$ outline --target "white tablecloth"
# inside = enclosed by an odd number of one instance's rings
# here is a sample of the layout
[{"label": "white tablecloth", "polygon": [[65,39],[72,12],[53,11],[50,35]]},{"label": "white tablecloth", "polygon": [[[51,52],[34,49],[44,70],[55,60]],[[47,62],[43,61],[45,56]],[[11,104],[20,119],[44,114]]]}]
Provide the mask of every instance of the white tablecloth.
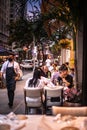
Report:
[{"label": "white tablecloth", "polygon": [[87,130],[87,117],[77,117],[73,116],[75,117],[69,115],[65,116],[61,116],[61,114],[60,114],[56,116],[37,115],[20,115],[24,117],[20,118],[18,118],[18,115],[10,114],[10,116],[6,115],[8,116],[0,115],[0,124],[4,124],[5,123],[10,124],[11,128],[10,130],[62,130],[60,129],[67,126],[76,127],[80,130]]}]

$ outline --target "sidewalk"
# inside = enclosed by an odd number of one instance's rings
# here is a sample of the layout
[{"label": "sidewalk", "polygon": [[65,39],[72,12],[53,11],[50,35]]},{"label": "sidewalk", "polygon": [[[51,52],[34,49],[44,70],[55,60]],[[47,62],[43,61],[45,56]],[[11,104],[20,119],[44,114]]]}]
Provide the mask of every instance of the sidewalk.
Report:
[{"label": "sidewalk", "polygon": [[32,72],[28,72],[28,74],[26,74],[23,76],[23,80],[19,81],[17,81],[15,93],[14,102],[13,108],[9,108],[8,104],[7,89],[6,88],[2,89],[0,89],[0,114],[9,114],[7,113],[14,112],[16,114],[25,114],[24,103],[24,95],[23,90],[26,80],[30,77],[32,77]]}]

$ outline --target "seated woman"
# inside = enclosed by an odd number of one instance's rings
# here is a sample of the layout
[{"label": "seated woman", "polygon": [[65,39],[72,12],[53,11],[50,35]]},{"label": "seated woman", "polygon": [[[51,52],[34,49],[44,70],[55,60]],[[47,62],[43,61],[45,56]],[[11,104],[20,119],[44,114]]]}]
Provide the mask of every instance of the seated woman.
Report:
[{"label": "seated woman", "polygon": [[73,81],[73,77],[68,73],[68,69],[66,65],[64,64],[63,63],[59,69],[59,75],[57,79],[59,84],[60,85],[64,86],[64,97],[66,101],[66,99],[70,100],[70,98],[74,98],[69,96],[74,96],[77,92],[78,91],[74,88]]},{"label": "seated woman", "polygon": [[30,102],[38,104],[37,103],[39,102],[41,102],[39,101],[43,100],[43,104],[44,106],[44,99],[45,101],[44,96],[44,91],[43,90],[44,84],[42,84],[40,78],[41,77],[40,74],[41,76],[40,72],[41,74],[40,68],[35,68],[35,70],[33,74],[33,77],[32,78],[28,78],[25,85],[24,89],[27,90],[31,90],[29,91],[33,90],[37,90],[41,89],[42,97],[43,98],[41,99],[41,97],[39,97],[34,98],[32,97],[27,97],[27,101]]},{"label": "seated woman", "polygon": [[40,67],[35,69],[33,76],[33,78],[25,82],[29,82],[27,83],[28,85],[28,87],[34,87],[37,88],[35,87],[43,88],[45,85],[52,84],[51,80],[48,78],[48,72],[47,74],[48,71],[47,66],[43,65],[45,66]]},{"label": "seated woman", "polygon": [[59,84],[65,86],[69,88],[72,88],[73,86],[73,79],[71,75],[69,74],[68,73],[68,69],[66,65],[64,64],[62,64],[59,69],[59,75],[57,79],[58,79]]},{"label": "seated woman", "polygon": [[43,77],[44,74],[43,70],[41,69],[43,68],[38,67],[39,68],[35,68],[33,75],[33,78],[30,79],[30,78],[25,82],[27,83],[26,86],[31,87],[35,87],[33,88],[39,87],[43,87],[40,82],[41,80],[40,81],[42,75]]},{"label": "seated woman", "polygon": [[[40,88],[44,88],[45,86],[45,85],[54,87],[54,86],[50,80],[51,79],[49,79],[45,76],[48,76],[44,74],[44,70],[45,71],[47,70],[43,69],[45,67],[40,68],[42,67],[38,68],[36,68],[33,74],[33,78],[30,79],[30,77],[26,82],[25,87],[26,89],[31,88],[36,88],[34,89]],[[45,100],[44,91],[43,89],[42,99],[43,97],[43,104]]]},{"label": "seated woman", "polygon": [[58,69],[57,64],[54,64],[53,66],[53,70],[51,74],[51,80],[53,84],[57,85],[57,80],[59,73]]}]

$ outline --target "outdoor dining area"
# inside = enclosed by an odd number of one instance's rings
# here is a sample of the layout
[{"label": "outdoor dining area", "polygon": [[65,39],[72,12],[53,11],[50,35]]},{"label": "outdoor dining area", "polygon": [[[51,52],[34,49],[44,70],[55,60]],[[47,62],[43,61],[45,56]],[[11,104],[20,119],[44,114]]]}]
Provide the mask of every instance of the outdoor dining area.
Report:
[{"label": "outdoor dining area", "polygon": [[[23,126],[22,130],[30,129],[37,130],[72,130],[87,130],[87,107],[85,106],[79,106],[81,105],[73,106],[65,106],[64,103],[65,101],[63,96],[64,90],[64,86],[59,85],[59,84],[53,86],[49,85],[45,85],[44,88],[39,88],[27,87],[25,84],[24,91],[25,111],[25,114],[19,116],[22,117],[23,115],[25,121],[25,126]],[[32,108],[33,109],[39,109],[41,110],[41,114],[37,114],[37,112],[35,113],[31,113]],[[48,111],[51,112],[49,115]],[[42,96],[44,93],[44,98]],[[44,103],[43,104],[43,99],[44,99]]]},{"label": "outdoor dining area", "polygon": [[[72,104],[69,106],[81,106],[81,104],[77,102],[76,103],[74,102],[70,102],[74,100],[75,100],[77,95],[79,95],[79,94],[76,90],[76,89],[73,84],[73,78],[68,74],[68,70],[65,64],[64,64],[59,67],[65,69],[58,72],[57,72],[53,74],[58,74],[60,76],[65,75],[70,77],[71,79],[71,81],[70,82],[63,77],[63,81],[61,77],[55,78],[49,78],[42,76],[41,75],[39,79],[38,76],[39,78],[39,72],[40,68],[35,70],[34,75],[33,73],[33,78],[29,78],[26,82],[25,86],[24,87],[24,94],[25,110],[25,114],[29,114],[31,113],[31,109],[37,109],[41,108],[41,112],[42,114],[51,115],[52,113],[52,106],[59,106],[61,107],[68,106],[68,104]],[[35,87],[34,83],[35,81],[36,85]],[[47,66],[44,66],[45,70],[46,69],[45,67]],[[47,72],[49,72],[48,70]],[[67,87],[68,86],[70,87]]]},{"label": "outdoor dining area", "polygon": [[[27,81],[24,87],[23,88],[24,97],[25,113],[23,114],[16,114],[13,112],[6,114],[7,115],[0,114],[0,130],[29,130],[27,129],[36,130],[76,130],[87,130],[87,107],[79,105],[75,106],[68,106],[64,103],[67,101],[65,96],[64,95],[65,90],[66,88],[65,84],[61,85],[57,83],[55,84],[52,83],[50,78],[46,78],[42,76],[42,81],[46,82],[45,83],[43,86],[43,82],[40,82],[40,85],[45,87],[29,87],[28,85],[31,78],[27,80]],[[37,114],[37,110],[41,111],[39,112],[41,113]],[[34,109],[34,113],[30,112]]]},{"label": "outdoor dining area", "polygon": [[[45,88],[37,88],[29,87],[25,85],[23,90],[24,94],[25,112],[25,114],[16,114],[13,112],[11,112],[5,115],[1,114],[0,115],[0,130],[29,130],[27,129],[36,130],[74,130],[87,130],[87,107],[85,106],[74,106],[76,107],[70,106],[64,106],[64,99],[63,94],[64,90],[64,86],[58,85],[60,84],[55,85],[49,84],[47,86],[47,84],[43,87]],[[39,114],[35,113],[31,113],[31,110],[37,110],[37,109],[41,110],[41,113]],[[50,114],[47,112],[51,112]],[[49,78],[48,80],[50,80]],[[43,102],[44,100],[44,104]]]}]

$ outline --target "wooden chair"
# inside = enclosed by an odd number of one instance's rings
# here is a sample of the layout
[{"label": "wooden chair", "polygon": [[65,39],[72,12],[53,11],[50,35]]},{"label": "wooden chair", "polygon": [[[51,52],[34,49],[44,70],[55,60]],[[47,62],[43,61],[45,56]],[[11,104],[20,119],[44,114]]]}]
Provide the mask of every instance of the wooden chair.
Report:
[{"label": "wooden chair", "polygon": [[78,116],[87,116],[87,107],[83,106],[77,107],[64,107],[52,106],[52,114],[55,115],[59,114],[63,115],[67,115]]},{"label": "wooden chair", "polygon": [[63,104],[63,88],[58,88],[60,89],[46,89],[45,92],[45,111],[47,112],[48,109],[51,109],[52,106],[62,106]]},{"label": "wooden chair", "polygon": [[43,115],[43,101],[42,96],[43,92],[43,88],[27,88],[25,89],[24,87],[24,94],[25,108],[25,114],[28,114],[30,108],[41,108],[42,112]]}]

